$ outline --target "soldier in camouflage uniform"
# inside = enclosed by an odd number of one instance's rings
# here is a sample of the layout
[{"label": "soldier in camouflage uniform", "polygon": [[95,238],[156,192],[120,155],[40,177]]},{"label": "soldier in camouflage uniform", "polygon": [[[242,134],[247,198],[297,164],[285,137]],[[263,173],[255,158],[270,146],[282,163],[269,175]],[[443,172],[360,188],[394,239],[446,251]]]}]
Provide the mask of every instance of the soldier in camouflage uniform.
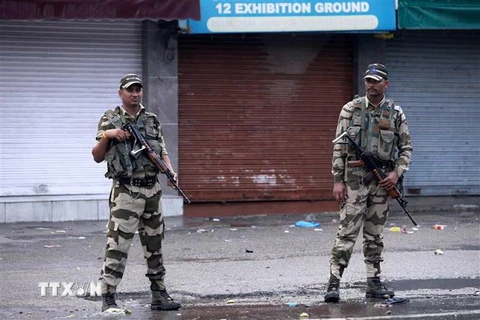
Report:
[{"label": "soldier in camouflage uniform", "polygon": [[147,266],[146,276],[150,279],[152,295],[151,309],[170,310],[180,309],[181,305],[170,297],[167,292],[164,283],[165,271],[162,254],[162,243],[164,236],[164,220],[160,203],[162,192],[158,179],[158,170],[150,161],[144,152],[137,153],[135,157],[130,155],[131,149],[136,149],[129,133],[121,128],[128,122],[133,123],[142,134],[155,152],[161,156],[165,163],[176,179],[177,175],[173,169],[166,150],[161,126],[155,114],[147,112],[141,104],[143,92],[142,80],[137,75],[129,74],[121,79],[119,93],[122,105],[113,110],[107,110],[99,122],[96,138],[97,142],[91,151],[96,163],[106,160],[108,170],[105,176],[113,180],[109,201],[110,207],[110,216],[107,227],[107,243],[104,261],[101,273],[103,305],[102,311],[112,308],[117,308],[115,297],[116,289],[123,276],[127,260],[129,249],[136,231],[138,230]]},{"label": "soldier in camouflage uniform", "polygon": [[376,164],[385,170],[386,177],[378,183],[375,179],[368,179],[368,172],[350,145],[336,144],[333,151],[332,168],[334,179],[333,195],[340,205],[340,224],[331,254],[330,263],[330,275],[325,302],[338,302],[340,298],[339,291],[340,282],[344,269],[348,266],[359,231],[363,230],[363,249],[367,280],[366,296],[370,298],[394,297],[394,292],[386,288],[380,280],[383,245],[383,231],[389,212],[389,198],[387,190],[396,186],[408,169],[413,149],[406,118],[401,107],[394,104],[392,100],[385,98],[385,91],[389,84],[387,68],[383,64],[375,63],[369,65],[364,74],[366,96],[357,98],[344,105],[340,113],[336,133],[337,138],[346,130],[359,146],[374,157]]}]

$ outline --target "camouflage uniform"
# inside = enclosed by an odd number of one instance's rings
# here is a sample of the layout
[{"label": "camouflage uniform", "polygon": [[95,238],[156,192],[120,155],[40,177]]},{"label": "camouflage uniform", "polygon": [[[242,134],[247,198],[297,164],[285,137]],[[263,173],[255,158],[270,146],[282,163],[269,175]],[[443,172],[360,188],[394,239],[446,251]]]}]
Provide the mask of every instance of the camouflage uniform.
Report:
[{"label": "camouflage uniform", "polygon": [[[160,203],[162,192],[157,176],[158,170],[142,151],[136,159],[128,155],[132,149],[132,138],[124,142],[110,141],[110,146],[105,156],[107,162],[108,170],[105,176],[114,179],[109,199],[110,209],[110,216],[107,226],[107,243],[104,261],[100,278],[104,285],[101,293],[114,293],[123,276],[130,246],[136,231],[138,230],[147,265],[147,277],[158,285],[159,290],[165,290],[163,279],[165,275],[162,254],[162,243],[164,236],[164,220]],[[127,114],[122,108],[118,107],[114,110],[108,110],[101,119],[99,123],[96,139],[100,140],[105,130],[119,128],[128,122],[134,123],[138,129],[145,137],[149,144],[159,155],[167,155],[161,127],[155,114],[147,112],[144,107],[140,105],[140,110],[135,118]],[[132,183],[121,183],[120,179],[137,179],[150,178],[151,183],[147,185],[137,186]]]},{"label": "camouflage uniform", "polygon": [[[387,193],[375,180],[365,186],[361,179],[368,173],[363,166],[349,166],[349,160],[353,164],[357,157],[351,145],[335,144],[332,161],[332,173],[334,177],[334,182],[345,182],[348,197],[340,212],[340,224],[331,254],[330,265],[330,281],[340,280],[344,269],[348,266],[355,242],[361,229],[363,230],[363,250],[367,273],[367,277],[378,277],[381,273],[380,264],[383,260],[382,256],[383,246],[383,231],[389,212],[389,197]],[[406,118],[401,107],[394,105],[393,101],[384,98],[377,108],[370,104],[366,97],[357,98],[343,106],[337,125],[336,137],[347,130],[360,146],[374,157],[387,173],[393,170],[401,177],[403,173],[407,171],[411,159],[412,145]]]}]

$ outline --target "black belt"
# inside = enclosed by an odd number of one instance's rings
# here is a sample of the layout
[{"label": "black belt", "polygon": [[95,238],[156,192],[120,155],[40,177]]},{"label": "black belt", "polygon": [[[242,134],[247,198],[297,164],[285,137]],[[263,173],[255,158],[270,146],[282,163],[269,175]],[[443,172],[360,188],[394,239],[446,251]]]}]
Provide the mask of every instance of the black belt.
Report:
[{"label": "black belt", "polygon": [[118,178],[118,179],[121,184],[134,186],[141,187],[149,187],[154,185],[158,180],[157,176],[149,176],[151,177],[146,177],[142,179],[138,179],[134,178],[133,179],[129,178]]}]

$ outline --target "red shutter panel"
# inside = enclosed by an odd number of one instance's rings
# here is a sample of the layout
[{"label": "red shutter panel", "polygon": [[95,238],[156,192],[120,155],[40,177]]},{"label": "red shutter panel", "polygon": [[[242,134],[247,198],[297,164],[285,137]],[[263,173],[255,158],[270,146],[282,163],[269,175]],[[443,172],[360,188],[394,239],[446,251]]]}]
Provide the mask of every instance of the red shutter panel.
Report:
[{"label": "red shutter panel", "polygon": [[345,35],[295,34],[250,34],[246,35],[218,35],[202,36],[182,35],[179,39],[179,169],[181,173],[181,185],[193,202],[244,201],[315,200],[331,199],[332,180],[331,169],[332,144],[339,112],[342,106],[352,98],[352,57],[353,47],[350,37]]}]

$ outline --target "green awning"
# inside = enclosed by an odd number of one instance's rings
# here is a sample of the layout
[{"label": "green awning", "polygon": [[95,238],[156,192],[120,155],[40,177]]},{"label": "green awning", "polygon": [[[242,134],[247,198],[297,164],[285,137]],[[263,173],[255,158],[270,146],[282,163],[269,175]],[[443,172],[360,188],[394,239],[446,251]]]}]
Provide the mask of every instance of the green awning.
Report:
[{"label": "green awning", "polygon": [[480,29],[480,0],[398,0],[398,29]]}]

